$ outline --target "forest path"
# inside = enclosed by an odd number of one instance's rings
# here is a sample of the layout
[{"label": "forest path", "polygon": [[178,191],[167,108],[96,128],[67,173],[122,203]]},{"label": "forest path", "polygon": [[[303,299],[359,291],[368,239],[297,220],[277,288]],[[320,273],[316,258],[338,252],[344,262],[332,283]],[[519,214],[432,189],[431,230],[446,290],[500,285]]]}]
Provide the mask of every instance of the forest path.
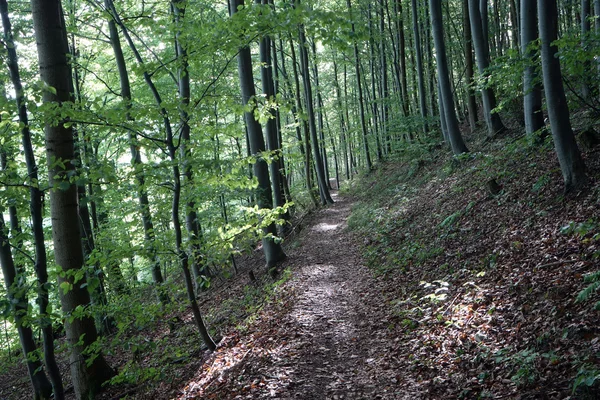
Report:
[{"label": "forest path", "polygon": [[291,269],[293,276],[279,290],[274,302],[266,306],[246,332],[224,338],[209,370],[199,371],[195,382],[190,382],[181,395],[180,399],[191,398],[240,399],[251,398],[302,399],[399,399],[416,397],[396,393],[397,360],[394,356],[394,340],[389,329],[389,309],[378,281],[362,263],[356,240],[346,227],[351,208],[351,200],[335,195],[335,204],[317,211],[304,222],[305,228],[286,247],[287,258],[285,266]]}]

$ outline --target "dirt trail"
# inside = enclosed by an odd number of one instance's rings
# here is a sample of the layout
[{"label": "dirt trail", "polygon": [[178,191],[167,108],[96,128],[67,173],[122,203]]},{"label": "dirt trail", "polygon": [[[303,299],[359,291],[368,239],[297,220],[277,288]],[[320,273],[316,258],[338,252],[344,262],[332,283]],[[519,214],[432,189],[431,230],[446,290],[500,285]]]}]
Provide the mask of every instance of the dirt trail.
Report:
[{"label": "dirt trail", "polygon": [[415,394],[399,393],[396,377],[399,373],[394,355],[394,337],[388,329],[389,316],[379,283],[361,263],[359,247],[346,227],[351,205],[347,199],[336,196],[336,203],[313,214],[298,237],[287,245],[288,260],[286,264],[293,272],[293,277],[284,284],[275,303],[266,307],[248,332],[225,338],[209,369],[202,371],[181,395],[181,399],[198,397],[232,399],[241,398],[316,399],[392,399],[415,398]]}]

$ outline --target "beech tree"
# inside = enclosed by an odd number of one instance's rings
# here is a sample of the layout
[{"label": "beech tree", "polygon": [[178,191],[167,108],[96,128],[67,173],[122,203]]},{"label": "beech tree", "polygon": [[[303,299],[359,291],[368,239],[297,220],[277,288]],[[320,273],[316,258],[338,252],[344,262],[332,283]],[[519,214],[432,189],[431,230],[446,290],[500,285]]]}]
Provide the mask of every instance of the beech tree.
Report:
[{"label": "beech tree", "polygon": [[444,119],[449,141],[454,154],[460,154],[468,151],[460,132],[456,115],[450,83],[448,67],[446,56],[446,50],[444,38],[441,2],[434,0],[429,0],[430,10],[431,22],[435,44],[437,65],[440,93],[442,100],[443,110],[440,106],[440,117]]},{"label": "beech tree", "polygon": [[585,166],[574,136],[570,121],[570,115],[562,81],[560,61],[556,55],[558,50],[555,43],[557,36],[558,19],[557,4],[556,0],[538,0],[537,4],[541,45],[543,77],[546,101],[552,134],[564,181],[565,192],[569,193],[581,188],[587,183],[587,177],[585,171]]},{"label": "beech tree", "polygon": [[44,104],[55,105],[56,114],[47,116],[45,129],[46,151],[51,189],[50,200],[55,261],[62,271],[59,277],[60,294],[63,312],[66,317],[65,326],[70,352],[71,375],[77,399],[92,398],[100,389],[101,385],[115,373],[106,362],[100,350],[90,354],[90,347],[98,338],[93,318],[84,311],[86,306],[90,303],[90,296],[85,283],[84,260],[80,237],[77,203],[77,189],[75,181],[75,166],[72,162],[75,156],[72,126],[61,112],[67,106],[71,98],[72,79],[67,59],[68,49],[62,6],[60,0],[31,0],[33,22],[36,37],[40,74],[40,78],[47,86],[43,93]]},{"label": "beech tree", "polygon": [[[268,165],[262,154],[266,149],[261,127],[254,115],[256,96],[252,67],[251,53],[248,44],[243,44],[238,53],[238,72],[241,90],[242,102],[247,108],[244,114],[250,145],[251,154],[256,158],[253,169],[255,175],[258,180],[257,203],[259,209],[271,210],[273,204]],[[271,268],[286,257],[280,243],[275,239],[277,234],[275,223],[270,223],[263,228],[264,237],[262,241],[267,267]],[[244,4],[243,0],[230,0],[229,6],[231,16],[235,15]]]},{"label": "beech tree", "polygon": [[[12,84],[15,90],[18,115],[23,150],[27,169],[29,188],[29,207],[32,223],[33,239],[35,250],[34,268],[36,275],[40,325],[42,333],[44,361],[52,386],[55,399],[63,399],[64,391],[60,371],[55,358],[53,329],[48,315],[50,306],[49,298],[47,258],[44,232],[43,227],[43,195],[40,187],[37,162],[34,155],[28,114],[15,45],[8,10],[8,3],[4,0],[0,0],[0,11],[4,33],[4,38],[6,45],[8,67]],[[27,354],[32,350],[28,345],[26,332],[20,334],[27,348],[23,353]],[[43,384],[38,377],[33,385],[37,392]],[[9,272],[11,271],[9,258],[4,258]],[[9,275],[3,274],[8,279]]]},{"label": "beech tree", "polygon": [[[357,42],[353,39],[354,53],[354,59],[357,89],[358,93],[358,104],[360,115],[360,122],[364,152],[367,169],[372,169],[372,165],[367,134],[366,118],[365,113],[364,104],[363,89],[361,81],[361,72],[359,51]],[[355,24],[352,18],[352,5],[351,0],[347,0],[346,2],[351,21],[351,31],[354,37],[355,33]]]},{"label": "beech tree", "polygon": [[537,0],[521,0],[521,47],[523,55],[528,63],[525,68],[523,79],[524,105],[524,114],[526,134],[530,135],[538,131],[544,127],[544,119],[542,111],[542,89],[537,76],[536,67],[536,63],[537,59],[535,50],[532,48],[534,41],[538,38],[537,19]]},{"label": "beech tree", "polygon": [[428,114],[426,102],[425,83],[425,73],[423,65],[423,60],[419,27],[420,27],[418,15],[419,11],[417,0],[412,0],[412,15],[413,31],[416,66],[416,74],[418,81],[419,108],[423,121],[423,125],[424,133],[427,134],[429,130],[427,120]]},{"label": "beech tree", "polygon": [[[490,62],[487,20],[487,1],[482,1],[483,5],[480,12],[479,0],[469,0],[469,13],[472,37],[475,50],[478,69],[480,75],[485,76],[486,70],[489,66]],[[492,136],[506,130],[498,114],[492,112],[496,107],[496,99],[493,89],[489,87],[484,87],[481,91],[483,102],[484,116],[488,130],[488,135]]]}]

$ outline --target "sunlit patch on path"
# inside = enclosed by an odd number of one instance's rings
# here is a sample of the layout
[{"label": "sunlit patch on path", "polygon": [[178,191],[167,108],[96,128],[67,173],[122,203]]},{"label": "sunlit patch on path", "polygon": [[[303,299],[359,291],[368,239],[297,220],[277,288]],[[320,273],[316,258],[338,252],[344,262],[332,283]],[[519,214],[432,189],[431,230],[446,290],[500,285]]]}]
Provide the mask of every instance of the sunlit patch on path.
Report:
[{"label": "sunlit patch on path", "polygon": [[225,339],[211,360],[181,392],[181,399],[199,398],[210,399],[260,399],[265,398],[288,399],[418,399],[418,393],[399,393],[397,386],[397,370],[393,348],[395,339],[388,327],[389,309],[376,281],[366,267],[362,265],[358,247],[346,227],[351,205],[345,199],[336,197],[336,204],[318,211],[296,240],[296,246],[287,250],[289,267],[293,272],[293,278],[280,289],[280,299],[266,307],[247,332],[239,332]]}]

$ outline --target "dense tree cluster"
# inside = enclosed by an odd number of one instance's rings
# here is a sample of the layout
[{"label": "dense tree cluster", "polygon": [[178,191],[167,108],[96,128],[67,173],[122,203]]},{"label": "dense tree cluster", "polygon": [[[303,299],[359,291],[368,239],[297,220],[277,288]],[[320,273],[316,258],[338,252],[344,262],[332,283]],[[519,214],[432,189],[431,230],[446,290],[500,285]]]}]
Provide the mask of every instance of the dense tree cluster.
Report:
[{"label": "dense tree cluster", "polygon": [[76,398],[92,398],[115,373],[105,360],[97,343],[104,336],[127,329],[132,305],[152,290],[162,312],[179,299],[177,292],[184,289],[201,339],[211,351],[217,346],[206,328],[196,296],[216,276],[223,276],[236,268],[234,256],[262,241],[267,268],[274,270],[286,257],[280,244],[295,210],[332,203],[332,182],[348,180],[411,143],[445,142],[455,156],[469,151],[460,131],[461,122],[475,132],[482,117],[489,141],[510,130],[501,118],[518,110],[524,126],[511,126],[540,141],[551,131],[567,192],[577,191],[586,184],[585,166],[571,128],[569,107],[598,108],[598,45],[600,1],[532,0],[384,0],[280,1],[268,0],[215,2],[200,0],[143,1],[83,0],[35,0],[20,2],[0,1],[3,32],[0,101],[0,258],[3,287],[0,302],[7,337],[0,352],[20,344],[36,398],[64,398],[62,379],[54,355],[56,332],[64,328]]}]

